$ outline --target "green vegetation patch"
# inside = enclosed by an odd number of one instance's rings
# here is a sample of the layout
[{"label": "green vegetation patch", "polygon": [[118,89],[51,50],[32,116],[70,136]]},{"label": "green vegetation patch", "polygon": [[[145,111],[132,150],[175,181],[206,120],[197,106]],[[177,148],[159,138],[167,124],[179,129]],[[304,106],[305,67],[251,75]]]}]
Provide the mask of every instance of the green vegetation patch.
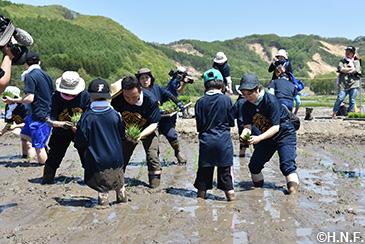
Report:
[{"label": "green vegetation patch", "polygon": [[365,118],[365,113],[361,113],[349,112],[348,115],[349,118]]}]

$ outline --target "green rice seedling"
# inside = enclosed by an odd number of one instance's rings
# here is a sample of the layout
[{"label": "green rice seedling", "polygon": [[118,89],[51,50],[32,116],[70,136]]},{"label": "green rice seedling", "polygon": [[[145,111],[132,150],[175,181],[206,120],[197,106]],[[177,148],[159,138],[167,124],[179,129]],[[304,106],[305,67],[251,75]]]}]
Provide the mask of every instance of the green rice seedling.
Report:
[{"label": "green rice seedling", "polygon": [[170,100],[164,103],[163,104],[163,105],[159,107],[162,112],[166,114],[169,114],[174,112],[177,111],[177,105],[173,102]]},{"label": "green rice seedling", "polygon": [[11,98],[15,98],[15,96],[12,92],[6,91],[2,93],[3,100],[4,99],[6,99],[6,95],[7,96]]},{"label": "green rice seedling", "polygon": [[361,113],[349,112],[348,115],[349,118],[365,118],[365,113]]},{"label": "green rice seedling", "polygon": [[170,166],[169,159],[169,158],[172,153],[173,149],[170,147],[167,151],[167,153],[165,157],[164,162],[167,166],[168,168]]},{"label": "green rice seedling", "polygon": [[78,176],[81,176],[84,172],[84,170],[83,169],[79,169],[78,174]]},{"label": "green rice seedling", "polygon": [[199,156],[197,152],[195,151],[193,151],[194,155],[195,155],[195,159],[194,164],[195,162],[196,173],[198,170],[198,164]]},{"label": "green rice seedling", "polygon": [[7,124],[7,128],[10,129],[10,127],[13,125],[11,124]]},{"label": "green rice seedling", "polygon": [[143,175],[145,162],[141,162],[141,167],[140,165],[139,171],[136,178],[138,181],[142,175]]},{"label": "green rice seedling", "polygon": [[70,116],[72,122],[74,126],[76,126],[82,115],[82,113],[74,113],[73,116]]},{"label": "green rice seedling", "polygon": [[179,95],[179,100],[185,105],[190,102],[191,102],[191,97],[186,95],[181,95],[180,97]]},{"label": "green rice seedling", "polygon": [[[126,127],[126,134],[127,139],[135,143],[139,143],[138,142],[137,140],[141,133],[142,129],[142,128],[137,125],[137,124],[133,124]],[[145,138],[140,138],[143,139]]]},{"label": "green rice seedling", "polygon": [[356,184],[357,186],[361,186],[361,183],[359,181],[359,176],[356,176]]},{"label": "green rice seedling", "polygon": [[318,161],[318,164],[321,165],[322,158],[321,157]]}]

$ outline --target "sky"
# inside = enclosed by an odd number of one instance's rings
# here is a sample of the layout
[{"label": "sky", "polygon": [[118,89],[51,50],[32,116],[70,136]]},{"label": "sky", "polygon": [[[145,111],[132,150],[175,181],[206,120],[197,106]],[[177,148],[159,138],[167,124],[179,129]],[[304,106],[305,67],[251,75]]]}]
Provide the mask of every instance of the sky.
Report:
[{"label": "sky", "polygon": [[205,41],[222,41],[255,34],[274,34],[284,37],[288,37],[300,34],[308,35],[312,34],[324,37],[343,37],[352,40],[359,36],[365,36],[365,23],[361,15],[365,7],[365,0],[347,1],[341,0],[302,0],[284,1],[262,0],[182,0],[178,1],[172,0],[97,0],[9,0],[13,3],[22,3],[36,6],[55,5],[60,5],[84,15],[97,15],[107,17],[117,22],[144,41],[165,44],[184,39],[191,39]]}]

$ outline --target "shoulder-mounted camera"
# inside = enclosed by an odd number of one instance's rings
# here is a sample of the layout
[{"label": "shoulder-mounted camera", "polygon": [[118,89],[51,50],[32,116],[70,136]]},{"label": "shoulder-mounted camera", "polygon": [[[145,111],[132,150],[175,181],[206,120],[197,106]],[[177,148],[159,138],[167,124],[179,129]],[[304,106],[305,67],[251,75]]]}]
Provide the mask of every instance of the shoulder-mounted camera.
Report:
[{"label": "shoulder-mounted camera", "polygon": [[[178,82],[182,82],[192,84],[194,81],[195,80],[187,76],[194,76],[194,74],[190,72],[184,71],[185,72],[180,71],[176,71],[173,69],[171,69],[169,73],[168,72],[169,76],[170,76],[177,79]],[[187,77],[187,81],[185,81],[185,78]]]},{"label": "shoulder-mounted camera", "polygon": [[33,38],[25,31],[19,28],[15,28],[11,19],[7,18],[0,14],[0,48],[5,47],[3,46],[8,45],[14,57],[12,61],[12,65],[21,65],[25,63],[28,51],[27,47],[31,46],[33,43]]}]

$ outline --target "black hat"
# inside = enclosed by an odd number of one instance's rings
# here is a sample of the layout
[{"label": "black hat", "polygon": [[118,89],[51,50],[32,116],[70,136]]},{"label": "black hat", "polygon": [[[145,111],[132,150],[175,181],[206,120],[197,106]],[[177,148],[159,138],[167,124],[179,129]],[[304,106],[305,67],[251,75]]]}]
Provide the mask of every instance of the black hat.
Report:
[{"label": "black hat", "polygon": [[252,90],[259,86],[259,81],[256,75],[251,73],[245,75],[241,78],[239,90]]},{"label": "black hat", "polygon": [[37,53],[33,51],[28,51],[26,58],[26,61],[25,62],[30,65],[34,64],[38,64],[40,60],[39,57],[38,53]]},{"label": "black hat", "polygon": [[109,86],[107,82],[106,81],[99,78],[92,80],[88,87],[88,91],[91,98],[102,98],[111,99],[111,96]]},{"label": "black hat", "polygon": [[356,52],[356,48],[353,46],[347,46],[345,50],[349,50],[355,53]]}]

